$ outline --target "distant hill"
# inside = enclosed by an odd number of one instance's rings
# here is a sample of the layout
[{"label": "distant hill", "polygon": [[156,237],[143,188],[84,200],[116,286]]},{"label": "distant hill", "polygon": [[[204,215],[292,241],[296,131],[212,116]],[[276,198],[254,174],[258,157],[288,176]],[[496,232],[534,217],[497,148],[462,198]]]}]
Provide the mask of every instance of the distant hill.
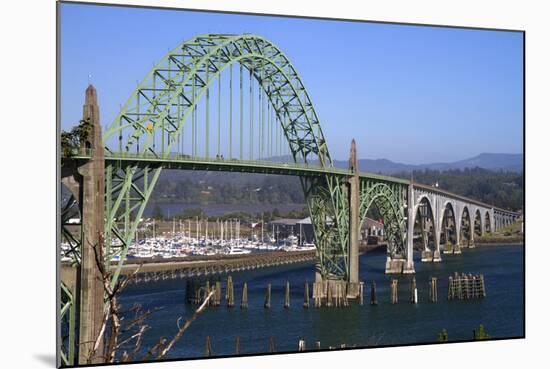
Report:
[{"label": "distant hill", "polygon": [[[359,160],[360,171],[386,174],[408,179],[412,170],[416,171],[414,178],[418,183],[431,184],[438,182],[441,188],[465,196],[495,205],[502,208],[523,209],[523,154],[481,154],[472,158],[449,163],[436,163],[420,165],[409,165],[384,159],[373,160],[367,159]],[[248,174],[237,172],[163,170],[153,193],[153,202],[175,202],[191,204],[270,204],[303,204],[305,200],[301,190],[299,177],[278,175]],[[335,161],[335,166],[344,168],[348,167],[348,161]],[[283,161],[283,158],[272,158],[276,161]]]},{"label": "distant hill", "polygon": [[[449,170],[454,169],[477,168],[475,167],[496,171],[500,171],[523,172],[523,154],[482,153],[474,157],[454,162],[444,163],[434,163],[414,165],[408,164],[398,163],[385,159],[359,159],[358,162],[360,171],[387,174],[392,174],[426,169],[435,170]],[[335,161],[335,166],[344,168],[348,166],[348,161]]]}]

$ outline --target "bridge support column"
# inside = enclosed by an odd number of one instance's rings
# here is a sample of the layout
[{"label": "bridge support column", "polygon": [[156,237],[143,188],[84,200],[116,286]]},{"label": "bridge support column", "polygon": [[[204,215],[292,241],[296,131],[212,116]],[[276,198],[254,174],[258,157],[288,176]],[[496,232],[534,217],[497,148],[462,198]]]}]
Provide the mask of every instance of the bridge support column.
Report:
[{"label": "bridge support column", "polygon": [[411,182],[408,187],[407,198],[407,236],[406,240],[407,244],[407,260],[404,266],[403,271],[404,274],[414,274],[415,272],[413,257],[413,245],[414,223],[414,202],[414,190],[413,185]]},{"label": "bridge support column", "polygon": [[357,163],[356,146],[355,140],[353,139],[351,144],[349,164],[349,168],[354,174],[349,180],[348,202],[349,206],[349,281],[348,296],[354,298],[359,295],[359,237],[360,233],[359,224],[359,179]]},{"label": "bridge support column", "polygon": [[468,241],[468,248],[475,248],[474,235],[474,227],[472,224],[470,235],[470,237]]},{"label": "bridge support column", "polygon": [[81,144],[84,150],[92,149],[92,156],[90,161],[80,167],[79,171],[82,176],[82,240],[81,244],[80,291],[79,328],[78,365],[104,363],[102,344],[99,345],[99,349],[90,357],[93,346],[99,334],[103,319],[104,303],[104,292],[102,278],[96,263],[94,247],[100,244],[100,235],[104,234],[105,186],[105,173],[104,150],[102,142],[101,128],[99,120],[99,110],[95,88],[90,85],[86,91],[85,103],[83,109],[83,118],[91,123],[91,130],[87,138]]},{"label": "bridge support column", "polygon": [[441,233],[439,228],[440,228],[438,224],[434,224],[435,235],[434,236],[435,241],[433,257],[433,262],[440,262],[442,261],[440,249],[440,238]]}]

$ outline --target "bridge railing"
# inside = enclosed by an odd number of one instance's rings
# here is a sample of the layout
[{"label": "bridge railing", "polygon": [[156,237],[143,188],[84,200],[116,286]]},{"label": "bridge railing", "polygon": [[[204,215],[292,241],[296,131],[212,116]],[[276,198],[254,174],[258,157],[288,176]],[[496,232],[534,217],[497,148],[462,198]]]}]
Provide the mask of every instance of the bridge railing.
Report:
[{"label": "bridge railing", "polygon": [[172,153],[162,156],[146,153],[112,152],[106,150],[105,155],[106,158],[116,159],[143,160],[171,162],[188,162],[209,164],[226,165],[257,166],[271,167],[306,170],[321,171],[325,171],[333,173],[350,174],[349,170],[343,168],[329,167],[324,168],[320,165],[312,163],[280,162],[272,160],[242,160],[235,158],[225,158],[221,156],[215,158],[209,157],[200,157],[177,153]]}]

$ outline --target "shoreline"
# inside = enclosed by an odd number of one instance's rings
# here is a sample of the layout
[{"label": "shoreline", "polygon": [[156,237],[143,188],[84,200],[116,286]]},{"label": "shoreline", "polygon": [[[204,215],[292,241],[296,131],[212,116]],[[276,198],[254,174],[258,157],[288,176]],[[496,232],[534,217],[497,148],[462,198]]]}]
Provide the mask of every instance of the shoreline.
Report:
[{"label": "shoreline", "polygon": [[511,245],[524,246],[525,244],[523,237],[522,239],[505,240],[485,241],[479,242],[475,242],[476,247],[477,246],[504,246]]},{"label": "shoreline", "polygon": [[474,239],[474,245],[487,245],[504,244],[502,245],[509,244],[519,244],[523,245],[525,243],[525,239],[524,235],[514,234],[516,235],[503,236],[499,237],[497,236],[485,239],[481,238]]}]

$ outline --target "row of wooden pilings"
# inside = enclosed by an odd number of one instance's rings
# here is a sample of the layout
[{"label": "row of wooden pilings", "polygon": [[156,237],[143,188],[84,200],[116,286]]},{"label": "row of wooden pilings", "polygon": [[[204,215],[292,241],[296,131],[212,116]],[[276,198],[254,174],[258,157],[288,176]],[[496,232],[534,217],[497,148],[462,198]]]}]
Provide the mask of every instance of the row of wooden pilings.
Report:
[{"label": "row of wooden pilings", "polygon": [[[363,306],[364,294],[364,282],[359,282],[356,287],[351,283],[340,281],[326,281],[312,283],[313,291],[312,298],[314,307],[318,308],[323,306],[330,307],[349,307],[349,300],[356,297],[350,294],[350,290],[355,289],[359,294],[358,298],[359,304]],[[449,277],[448,299],[468,299],[485,297],[485,285],[483,275],[469,275],[455,273],[455,275]],[[208,306],[220,306],[222,302],[222,287],[220,281],[211,282],[207,279],[203,286],[195,280],[187,280],[186,296],[187,302],[196,305],[201,304],[209,293],[214,291],[214,295],[208,302]],[[235,307],[234,285],[232,277],[228,275],[227,279],[224,299],[228,307]],[[438,302],[438,277],[430,277],[428,282],[429,292],[429,301],[433,303]],[[398,303],[398,279],[391,279],[390,284],[390,301],[393,305]],[[418,304],[418,291],[416,278],[412,277],[410,284],[410,302]],[[248,286],[245,281],[242,289],[240,309],[248,309]],[[376,281],[372,281],[370,287],[370,305],[378,305]],[[264,308],[268,309],[272,307],[271,296],[272,286],[270,282],[265,289]],[[290,284],[287,280],[284,291],[284,308],[289,308],[291,304],[290,293]],[[310,298],[309,285],[306,281],[304,285],[304,291],[303,308],[310,308]]]},{"label": "row of wooden pilings", "polygon": [[[454,277],[452,276],[449,277],[448,295],[448,300],[457,299],[482,298],[486,296],[484,278],[482,274],[478,275],[467,274],[469,275],[455,273]],[[430,277],[428,284],[429,284],[429,301],[435,304],[438,300],[438,281],[437,277]],[[398,295],[397,291],[398,281],[397,279],[392,279],[390,287],[390,295],[391,303],[394,304],[398,303]],[[411,279],[410,291],[411,295],[410,300],[413,303],[418,303],[418,293],[415,276]],[[375,290],[376,288],[373,281],[372,293],[374,300],[371,297],[371,304],[376,304]]]},{"label": "row of wooden pilings", "polygon": [[475,275],[462,273],[461,275],[455,272],[454,276],[450,276],[449,278],[448,299],[465,299],[482,298],[486,296],[485,287],[485,283],[483,274]]},{"label": "row of wooden pilings", "polygon": [[[304,285],[304,293],[303,308],[310,308],[310,300],[313,299],[314,307],[320,307],[324,305],[328,307],[342,307],[349,306],[349,289],[355,287],[349,283],[337,281],[332,281],[328,282],[317,282],[313,283],[313,294],[310,299],[310,291],[308,281]],[[211,282],[207,279],[203,285],[195,280],[187,280],[186,293],[186,299],[188,303],[198,305],[202,303],[206,297],[214,290],[214,294],[207,304],[210,306],[220,306],[222,302],[222,287],[220,281]],[[228,276],[227,279],[225,293],[225,301],[228,307],[235,307],[235,289],[232,276]],[[248,286],[245,281],[242,290],[240,308],[244,309],[248,308]],[[291,303],[290,292],[290,283],[288,280],[285,285],[284,296],[284,308],[289,308]],[[266,288],[265,292],[264,307],[268,309],[271,308],[271,294],[272,286],[270,282]],[[362,306],[363,302],[363,282],[358,283],[359,297],[359,301]]]}]

